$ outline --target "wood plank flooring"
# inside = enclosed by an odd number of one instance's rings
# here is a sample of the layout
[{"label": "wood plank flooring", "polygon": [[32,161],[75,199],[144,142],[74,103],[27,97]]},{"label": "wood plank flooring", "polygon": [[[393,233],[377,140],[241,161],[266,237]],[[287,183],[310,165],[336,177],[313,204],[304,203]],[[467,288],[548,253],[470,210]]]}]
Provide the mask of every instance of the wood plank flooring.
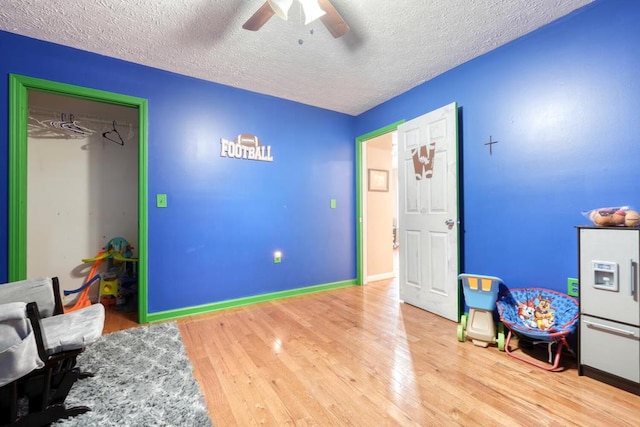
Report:
[{"label": "wood plank flooring", "polygon": [[264,425],[271,426],[475,426],[640,426],[640,397],[577,374],[574,359],[563,356],[565,371],[555,373],[547,372],[507,356],[495,347],[481,348],[456,339],[457,324],[398,301],[398,284],[391,280],[236,308],[187,318],[177,321],[215,427]]},{"label": "wood plank flooring", "polygon": [[103,330],[103,334],[106,334],[117,331],[134,327],[140,326],[137,322],[137,312],[125,312],[116,310],[115,306],[105,306],[105,324]]}]

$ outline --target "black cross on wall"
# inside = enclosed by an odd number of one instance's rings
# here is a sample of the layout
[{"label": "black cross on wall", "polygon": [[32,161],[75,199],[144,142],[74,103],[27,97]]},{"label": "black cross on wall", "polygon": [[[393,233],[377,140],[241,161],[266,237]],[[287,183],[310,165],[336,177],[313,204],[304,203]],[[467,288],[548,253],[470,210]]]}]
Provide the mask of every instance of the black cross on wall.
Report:
[{"label": "black cross on wall", "polygon": [[492,155],[492,145],[498,143],[498,141],[492,141],[492,137],[490,135],[489,142],[488,142],[483,145],[489,145],[490,151],[490,155]]}]

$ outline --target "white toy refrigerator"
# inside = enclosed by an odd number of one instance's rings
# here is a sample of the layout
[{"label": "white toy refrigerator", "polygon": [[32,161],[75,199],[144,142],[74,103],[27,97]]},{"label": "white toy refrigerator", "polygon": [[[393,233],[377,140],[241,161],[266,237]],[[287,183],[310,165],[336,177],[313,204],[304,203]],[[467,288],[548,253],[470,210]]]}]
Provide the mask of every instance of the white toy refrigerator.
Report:
[{"label": "white toy refrigerator", "polygon": [[640,272],[640,229],[620,227],[578,227],[580,324],[578,338],[579,375],[586,375],[640,396],[640,302],[639,298]]}]

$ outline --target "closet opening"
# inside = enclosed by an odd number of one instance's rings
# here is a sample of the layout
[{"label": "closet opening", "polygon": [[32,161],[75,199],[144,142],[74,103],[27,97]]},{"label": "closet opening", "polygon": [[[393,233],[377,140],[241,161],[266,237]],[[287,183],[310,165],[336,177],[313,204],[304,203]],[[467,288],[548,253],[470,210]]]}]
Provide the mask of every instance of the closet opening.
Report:
[{"label": "closet opening", "polygon": [[107,309],[107,314],[119,311],[118,317],[146,324],[147,310],[147,143],[146,138],[147,102],[143,99],[11,74],[10,118],[9,217],[9,281],[39,276],[58,277],[66,309],[70,310],[83,304],[102,302]]},{"label": "closet opening", "polygon": [[138,176],[138,108],[110,104],[32,90],[28,90],[27,195],[27,277],[58,276],[64,296],[63,303],[68,307],[99,301],[107,308],[133,314],[137,320]]}]

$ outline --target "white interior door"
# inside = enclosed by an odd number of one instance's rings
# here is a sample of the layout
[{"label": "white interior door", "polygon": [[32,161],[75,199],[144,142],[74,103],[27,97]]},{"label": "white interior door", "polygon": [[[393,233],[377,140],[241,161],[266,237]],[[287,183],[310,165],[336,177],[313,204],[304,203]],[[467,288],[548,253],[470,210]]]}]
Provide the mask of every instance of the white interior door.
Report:
[{"label": "white interior door", "polygon": [[458,253],[458,173],[457,138],[457,108],[455,102],[398,126],[398,174],[400,250],[400,300],[454,321],[458,321]]}]

